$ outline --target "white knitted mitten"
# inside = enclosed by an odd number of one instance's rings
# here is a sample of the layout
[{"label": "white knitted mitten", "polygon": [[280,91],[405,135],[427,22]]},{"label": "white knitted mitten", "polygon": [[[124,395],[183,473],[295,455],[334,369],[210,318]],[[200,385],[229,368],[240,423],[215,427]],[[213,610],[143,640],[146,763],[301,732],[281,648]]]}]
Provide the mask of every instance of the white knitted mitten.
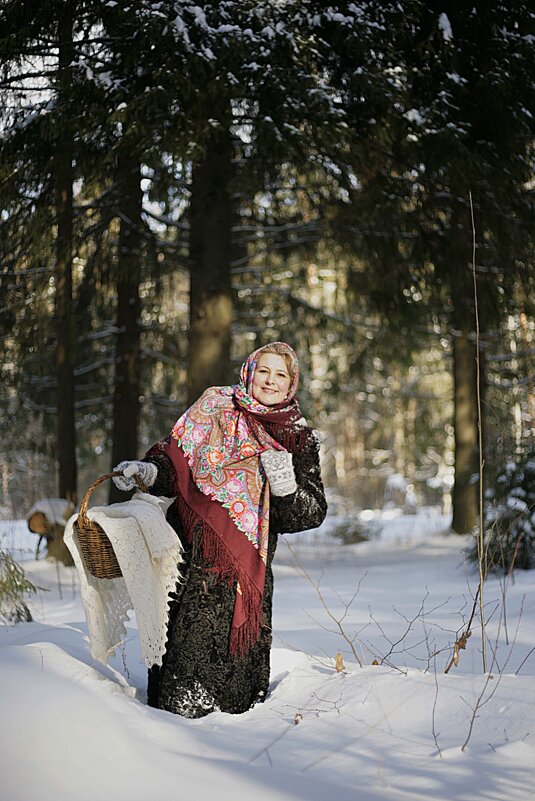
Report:
[{"label": "white knitted mitten", "polygon": [[158,471],[157,467],[154,463],[135,460],[128,461],[123,461],[113,468],[113,472],[122,472],[121,476],[114,476],[112,480],[119,490],[128,491],[138,486],[133,476],[137,476],[147,488],[153,485],[156,479]]},{"label": "white knitted mitten", "polygon": [[267,450],[260,454],[261,461],[270,485],[271,493],[276,496],[284,496],[294,493],[297,489],[292,458],[292,454],[285,450]]}]

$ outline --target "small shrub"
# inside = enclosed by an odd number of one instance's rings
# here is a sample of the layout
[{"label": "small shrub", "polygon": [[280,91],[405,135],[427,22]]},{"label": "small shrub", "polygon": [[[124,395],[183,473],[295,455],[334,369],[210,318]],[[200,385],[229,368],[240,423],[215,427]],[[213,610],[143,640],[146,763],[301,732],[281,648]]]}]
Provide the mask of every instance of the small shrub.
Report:
[{"label": "small shrub", "polygon": [[364,526],[357,520],[352,520],[348,519],[337,525],[330,530],[330,535],[339,540],[342,544],[347,545],[367,541],[369,537]]},{"label": "small shrub", "polygon": [[28,580],[23,569],[13,558],[9,552],[0,549],[0,621],[11,624],[32,621],[32,615],[24,599],[26,594],[35,594],[38,588]]},{"label": "small shrub", "polygon": [[[531,450],[526,457],[517,463],[509,462],[499,474],[494,487],[489,491],[485,512],[485,528],[486,572],[507,572],[513,568],[528,570],[535,568],[535,450]],[[468,558],[477,561],[477,545],[475,541],[468,551]]]}]

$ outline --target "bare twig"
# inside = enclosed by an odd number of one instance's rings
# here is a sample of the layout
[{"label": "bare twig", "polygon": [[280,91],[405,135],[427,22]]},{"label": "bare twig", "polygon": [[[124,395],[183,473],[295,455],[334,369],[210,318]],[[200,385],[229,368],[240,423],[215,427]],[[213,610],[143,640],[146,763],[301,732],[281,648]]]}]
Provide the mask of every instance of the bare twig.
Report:
[{"label": "bare twig", "polygon": [[479,515],[478,548],[479,586],[479,605],[482,640],[482,652],[483,672],[486,673],[486,640],[483,593],[486,570],[485,565],[485,559],[483,489],[483,469],[484,465],[483,456],[482,418],[481,409],[480,342],[479,310],[478,303],[476,264],[476,252],[477,246],[473,201],[471,191],[469,194],[471,215],[472,235],[472,269],[474,293],[476,336],[476,388],[479,460]]},{"label": "bare twig", "polygon": [[439,733],[437,733],[436,728],[436,710],[438,699],[438,694],[439,690],[437,673],[436,666],[436,658],[435,661],[434,679],[435,683],[435,693],[432,711],[432,730],[434,741],[439,755],[442,759],[442,753],[438,741],[438,737]]},{"label": "bare twig", "polygon": [[301,574],[306,578],[315,590],[318,597],[327,615],[334,623],[337,629],[335,633],[339,633],[349,646],[354,657],[361,668],[363,664],[354,646],[355,637],[350,637],[342,624],[348,613],[349,608],[353,602],[360,588],[361,583],[365,576],[361,578],[358,584],[357,589],[350,600],[345,606],[345,610],[341,617],[337,617],[330,609],[327,603],[319,585],[310,575],[299,559],[295,551],[290,544],[286,541],[286,545],[295,561]]},{"label": "bare twig", "polygon": [[[325,660],[314,654],[310,654],[306,651],[293,645],[282,637],[279,633],[275,632],[274,635],[283,646],[297,653],[301,653],[315,661],[323,667],[333,670],[335,670],[335,659],[324,651],[325,655]],[[309,617],[317,623],[318,623],[312,616],[307,613]]]},{"label": "bare twig", "polygon": [[[461,748],[463,752],[470,741],[476,719],[478,716],[478,711],[490,701],[496,692],[503,676],[505,670],[513,652],[517,637],[523,612],[525,596],[523,596],[513,640],[509,649],[509,652],[502,669],[498,674],[498,678],[495,681],[492,691],[485,698],[485,694],[490,681],[496,679],[492,671],[494,664],[494,657],[480,693],[473,708],[467,736]],[[503,616],[501,616],[496,639],[498,643]]]},{"label": "bare twig", "polygon": [[483,588],[486,575],[486,559],[484,535],[483,477],[484,462],[483,457],[481,400],[480,369],[480,335],[476,262],[476,251],[477,247],[475,221],[472,195],[470,191],[469,195],[471,215],[472,235],[472,268],[474,295],[476,335],[476,384],[478,435],[479,459],[479,524],[477,544],[479,577],[479,584],[475,595],[473,608],[467,625],[455,642],[452,657],[444,672],[448,673],[453,665],[458,666],[460,651],[466,648],[467,641],[472,633],[472,624],[477,607],[479,606],[480,619],[482,635],[482,650],[483,672],[486,673],[486,639]]},{"label": "bare twig", "polygon": [[[406,621],[407,625],[401,636],[397,640],[393,641],[387,636],[383,629],[370,612],[370,617],[380,631],[385,640],[390,644],[390,648],[381,658],[381,663],[396,667],[389,662],[389,658],[394,654],[410,651],[416,649],[424,641],[427,645],[427,649],[429,654],[429,646],[428,641],[429,637],[424,624],[424,636],[422,639],[408,647],[398,648],[399,645],[403,643],[413,628],[416,621],[420,620],[424,621],[425,615],[425,602],[430,594],[428,588],[422,601],[418,612],[410,619],[393,607],[395,612]],[[448,603],[448,599],[432,608],[427,614],[431,613],[442,607]]]},{"label": "bare twig", "polygon": [[464,629],[458,637],[454,645],[453,654],[450,661],[444,671],[447,674],[453,665],[457,666],[459,661],[459,651],[465,649],[468,638],[472,635],[472,622],[476,612],[477,608],[481,585],[477,589],[474,599],[473,605],[468,623],[467,624]]},{"label": "bare twig", "polygon": [[58,560],[56,560],[56,570],[57,584],[59,596],[60,600],[63,600],[63,596],[61,579],[60,570],[60,565]]},{"label": "bare twig", "polygon": [[515,672],[515,675],[518,675],[519,672],[525,663],[533,653],[535,650],[535,645],[528,653]]}]

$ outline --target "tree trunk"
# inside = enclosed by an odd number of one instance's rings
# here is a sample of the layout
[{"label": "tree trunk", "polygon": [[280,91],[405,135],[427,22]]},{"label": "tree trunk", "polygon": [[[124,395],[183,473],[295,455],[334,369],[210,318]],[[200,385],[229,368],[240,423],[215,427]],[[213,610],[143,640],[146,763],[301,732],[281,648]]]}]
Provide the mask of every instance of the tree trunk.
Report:
[{"label": "tree trunk", "polygon": [[461,534],[471,532],[477,524],[478,514],[478,434],[477,411],[476,356],[476,348],[467,331],[456,332],[453,343],[455,456],[455,481],[453,491],[453,514],[452,527],[455,532]]},{"label": "tree trunk", "polygon": [[406,455],[405,470],[405,474],[408,481],[414,482],[416,473],[416,422],[418,410],[418,403],[415,397],[409,396],[407,400],[405,415],[405,449]]},{"label": "tree trunk", "polygon": [[57,524],[52,525],[50,534],[47,538],[47,557],[59,562],[66,566],[70,567],[74,565],[74,561],[71,554],[64,541],[64,527]]},{"label": "tree trunk", "polygon": [[223,128],[207,144],[203,160],[193,168],[190,214],[190,321],[188,375],[188,403],[192,404],[208,386],[228,384],[231,380],[230,357],[232,313],[231,277],[232,233],[233,210],[230,184],[233,175],[231,138],[228,130]]},{"label": "tree trunk", "polygon": [[401,381],[398,381],[396,377],[393,387],[395,394],[392,404],[392,445],[394,469],[396,473],[405,476],[405,414],[403,399],[401,395]]},{"label": "tree trunk", "polygon": [[[123,460],[137,458],[139,417],[140,407],[139,397],[140,347],[140,323],[141,303],[138,288],[141,280],[142,198],[139,162],[125,154],[119,157],[118,168],[118,187],[120,202],[120,217],[119,250],[117,264],[117,333],[115,379],[113,407],[113,429],[112,466]],[[126,496],[110,482],[109,502],[125,501]]]},{"label": "tree trunk", "polygon": [[[76,502],[77,480],[75,445],[75,431],[74,340],[72,281],[73,199],[73,170],[72,166],[73,152],[72,130],[66,113],[56,141],[56,205],[57,227],[56,254],[56,326],[57,434],[58,496]],[[58,23],[59,46],[59,77],[58,92],[60,106],[66,106],[66,96],[71,84],[71,64],[73,57],[72,35],[73,15],[73,2],[67,2]]]}]

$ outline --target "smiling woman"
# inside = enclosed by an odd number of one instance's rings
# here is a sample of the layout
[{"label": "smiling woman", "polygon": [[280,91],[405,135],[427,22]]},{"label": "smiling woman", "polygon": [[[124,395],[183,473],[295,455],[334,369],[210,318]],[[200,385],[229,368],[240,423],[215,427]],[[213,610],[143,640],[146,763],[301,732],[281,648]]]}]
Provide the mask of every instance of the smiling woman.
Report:
[{"label": "smiling woman", "polygon": [[140,474],[151,493],[176,498],[168,513],[168,520],[175,529],[184,547],[185,571],[181,565],[183,579],[171,597],[166,651],[161,667],[154,666],[149,670],[148,704],[195,719],[216,710],[239,714],[265,698],[269,688],[273,578],[271,567],[279,533],[305,530],[319,525],[327,514],[320,472],[318,438],[302,416],[295,396],[299,378],[297,356],[288,344],[276,342],[254,351],[242,366],[239,383],[233,386],[211,387],[180,417],[167,438],[152,447],[141,462],[124,462],[114,468],[124,473],[114,479],[122,490],[133,486],[133,475]]},{"label": "smiling woman", "polygon": [[272,406],[287,399],[292,379],[287,362],[282,356],[265,350],[260,356],[257,363],[252,384],[252,394],[255,399],[267,406]]}]

